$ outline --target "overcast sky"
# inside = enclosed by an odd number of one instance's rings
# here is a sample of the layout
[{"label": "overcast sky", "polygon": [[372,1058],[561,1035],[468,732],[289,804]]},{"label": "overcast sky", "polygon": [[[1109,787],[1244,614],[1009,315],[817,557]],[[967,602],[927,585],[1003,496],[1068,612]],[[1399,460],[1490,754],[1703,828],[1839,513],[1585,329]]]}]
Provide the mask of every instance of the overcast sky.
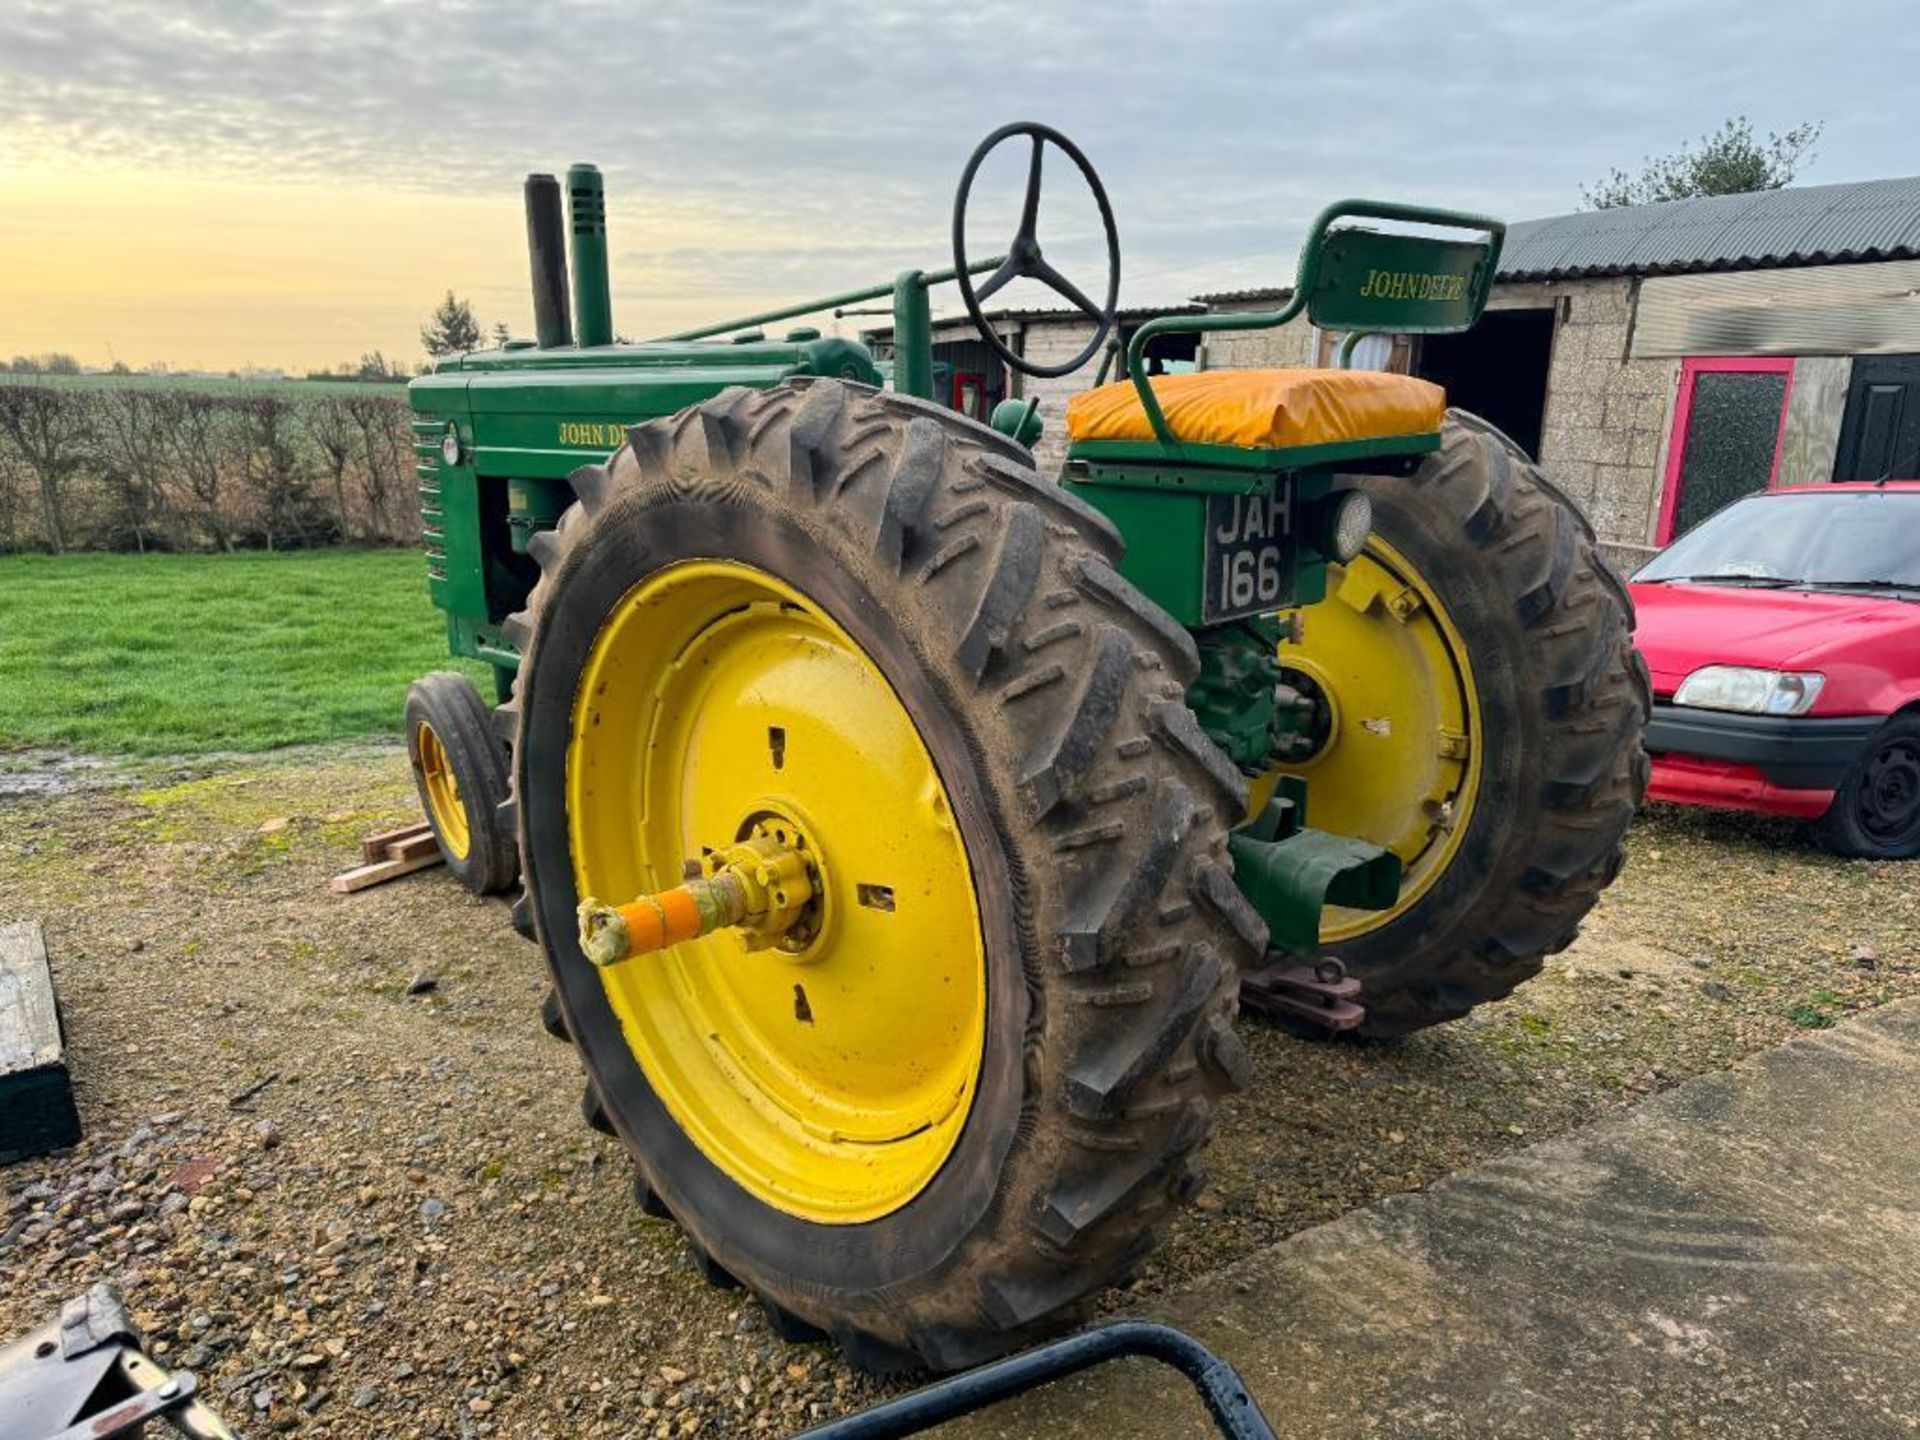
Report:
[{"label": "overcast sky", "polygon": [[[1352,192],[1482,209],[1517,220],[1577,208],[1580,185],[1747,113],[1762,131],[1820,119],[1826,132],[1801,184],[1920,172],[1912,106],[1920,60],[1914,0],[1841,0],[1823,5],[1700,0],[1680,4],[1491,0],[1186,3],[892,5],[846,0],[683,4],[317,0],[281,7],[231,0],[0,0],[0,350],[62,349],[189,364],[320,363],[376,347],[413,359],[418,318],[447,285],[472,295],[483,316],[528,328],[517,184],[524,173],[591,157],[608,171],[619,328],[636,335],[947,261],[951,190],[972,143],[1006,119],[1044,119],[1074,136],[1107,180],[1119,219],[1128,303],[1287,279],[1301,228],[1325,200]],[[1086,289],[1098,282],[1087,214],[1056,167],[1041,230]]]}]

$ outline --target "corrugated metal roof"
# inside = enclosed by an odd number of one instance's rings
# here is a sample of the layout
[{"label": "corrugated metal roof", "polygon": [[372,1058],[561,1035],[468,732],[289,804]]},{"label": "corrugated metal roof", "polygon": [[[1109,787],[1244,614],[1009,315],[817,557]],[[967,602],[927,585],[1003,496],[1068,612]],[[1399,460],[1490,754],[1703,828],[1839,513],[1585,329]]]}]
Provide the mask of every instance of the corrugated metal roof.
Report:
[{"label": "corrugated metal roof", "polygon": [[1204,306],[1250,304],[1283,301],[1291,296],[1292,288],[1257,287],[1248,289],[1206,293],[1192,297],[1195,302]]},{"label": "corrugated metal roof", "polygon": [[1920,256],[1920,176],[1841,184],[1802,187],[1590,211],[1520,223],[1510,226],[1498,273],[1501,281],[1625,274],[1657,274],[1807,265],[1845,261],[1902,259]]},{"label": "corrugated metal roof", "polygon": [[[1497,278],[1505,281],[1635,274],[1662,274],[1814,265],[1834,262],[1920,258],[1920,176],[1803,187],[1582,212],[1515,223],[1509,229]],[[1195,301],[1210,306],[1274,303],[1292,294],[1287,288],[1264,287],[1198,295]]]}]

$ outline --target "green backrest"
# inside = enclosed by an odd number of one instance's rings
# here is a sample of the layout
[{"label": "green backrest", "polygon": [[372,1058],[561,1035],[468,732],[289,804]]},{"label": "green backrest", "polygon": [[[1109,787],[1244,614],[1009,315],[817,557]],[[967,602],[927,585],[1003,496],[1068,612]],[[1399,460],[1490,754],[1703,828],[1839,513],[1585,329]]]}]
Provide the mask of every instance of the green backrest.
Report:
[{"label": "green backrest", "polygon": [[1498,251],[1498,240],[1456,241],[1341,226],[1318,236],[1319,261],[1306,297],[1306,311],[1313,324],[1327,330],[1374,333],[1439,333],[1468,330],[1477,320],[1486,300]]}]

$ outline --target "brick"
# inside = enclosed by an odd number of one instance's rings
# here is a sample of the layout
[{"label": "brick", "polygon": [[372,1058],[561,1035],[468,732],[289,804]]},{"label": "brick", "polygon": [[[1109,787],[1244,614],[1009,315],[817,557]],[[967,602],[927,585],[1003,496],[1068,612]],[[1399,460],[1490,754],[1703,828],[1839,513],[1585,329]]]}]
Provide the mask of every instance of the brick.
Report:
[{"label": "brick", "polygon": [[1590,508],[1594,490],[1595,467],[1591,462],[1544,460],[1543,466],[1549,478],[1584,511]]},{"label": "brick", "polygon": [[1605,422],[1604,398],[1596,393],[1578,390],[1571,390],[1551,401],[1555,424],[1574,429],[1590,429],[1599,427]]},{"label": "brick", "polygon": [[1583,292],[1569,297],[1569,320],[1578,323],[1592,324],[1609,322],[1623,326],[1630,313],[1626,282],[1619,281],[1588,287]]},{"label": "brick", "polygon": [[1590,512],[1596,530],[1604,541],[1628,544],[1644,544],[1650,536],[1653,495],[1655,491],[1646,472],[1629,466],[1602,466],[1597,473],[1594,499]]}]

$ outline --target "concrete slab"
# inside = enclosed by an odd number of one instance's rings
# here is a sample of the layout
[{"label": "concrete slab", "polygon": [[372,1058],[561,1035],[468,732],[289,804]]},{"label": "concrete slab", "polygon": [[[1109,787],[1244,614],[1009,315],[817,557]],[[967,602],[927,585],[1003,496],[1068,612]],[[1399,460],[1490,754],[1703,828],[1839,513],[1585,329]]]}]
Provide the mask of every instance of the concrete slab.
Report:
[{"label": "concrete slab", "polygon": [[[1883,1437],[1920,1435],[1920,1004],[1892,1006],[1756,1057],[1734,1070],[1687,1083],[1625,1115],[1299,1234],[1143,1311],[1191,1331],[1238,1367],[1282,1436],[1554,1437]],[[1147,1437],[1201,1434],[1206,1423],[1195,1401],[1160,1371],[1129,1361],[948,1428],[974,1436]]]}]

